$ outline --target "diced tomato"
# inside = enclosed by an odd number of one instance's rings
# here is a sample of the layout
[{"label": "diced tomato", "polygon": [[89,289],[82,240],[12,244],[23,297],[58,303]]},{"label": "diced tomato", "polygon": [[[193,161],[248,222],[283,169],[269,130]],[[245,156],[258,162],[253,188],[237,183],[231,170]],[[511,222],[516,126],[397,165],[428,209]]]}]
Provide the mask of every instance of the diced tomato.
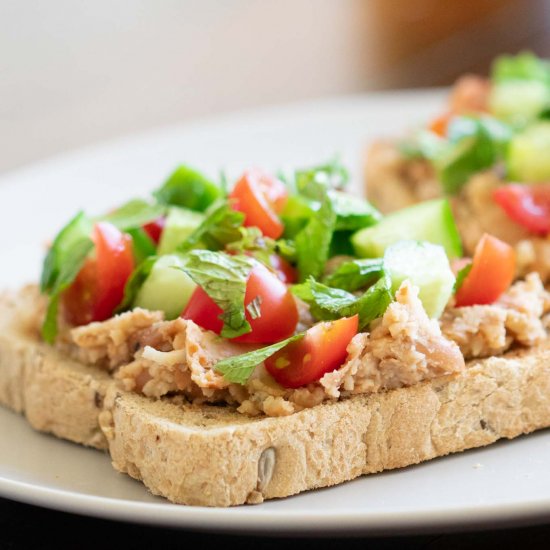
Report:
[{"label": "diced tomato", "polygon": [[550,184],[525,185],[519,184],[509,184],[498,188],[494,191],[493,196],[495,201],[506,213],[511,219],[524,227],[533,234],[545,235],[550,233]]},{"label": "diced tomato", "polygon": [[443,138],[447,136],[447,132],[449,123],[454,114],[453,112],[449,111],[440,115],[431,121],[428,127],[428,129],[438,135],[438,136]]},{"label": "diced tomato", "polygon": [[245,226],[257,226],[265,236],[277,239],[282,235],[284,227],[277,214],[284,208],[288,195],[287,189],[282,182],[258,170],[248,170],[238,181],[230,195],[235,209],[245,214]]},{"label": "diced tomato", "polygon": [[[264,266],[258,263],[252,270],[247,283],[244,302],[245,310],[245,315],[251,326],[251,331],[232,340],[245,343],[272,343],[285,339],[294,333],[298,320],[298,310],[294,299],[291,293],[284,283]],[[181,316],[186,319],[190,319],[205,329],[211,330],[219,334],[222,329],[223,323],[218,316],[223,312],[201,287],[197,287]],[[255,310],[260,314],[255,318]]]},{"label": "diced tomato", "polygon": [[160,240],[166,221],[165,217],[162,216],[152,221],[143,226],[144,231],[145,231],[157,246]]},{"label": "diced tomato", "polygon": [[507,290],[513,281],[515,273],[515,253],[513,248],[506,243],[488,234],[484,234],[476,247],[472,263],[472,267],[455,296],[457,307],[476,305],[490,304],[497,300],[501,294]]},{"label": "diced tomato", "polygon": [[347,356],[347,348],[352,338],[358,333],[358,315],[355,316],[334,321],[318,323],[308,330],[303,338],[286,346],[265,361],[265,368],[277,382],[287,388],[296,388],[319,380],[324,374],[334,371],[343,364]]},{"label": "diced tomato", "polygon": [[298,273],[295,267],[292,266],[286,259],[281,256],[277,254],[272,254],[270,257],[270,262],[272,267],[275,271],[280,280],[286,284],[295,284],[298,280]]},{"label": "diced tomato", "polygon": [[93,321],[102,321],[111,317],[123,298],[125,285],[133,270],[134,266],[131,237],[122,233],[113,225],[107,222],[101,222],[95,225],[92,237],[95,244],[95,257],[87,260],[72,284],[63,295],[63,306],[68,321],[75,326],[89,323]]}]

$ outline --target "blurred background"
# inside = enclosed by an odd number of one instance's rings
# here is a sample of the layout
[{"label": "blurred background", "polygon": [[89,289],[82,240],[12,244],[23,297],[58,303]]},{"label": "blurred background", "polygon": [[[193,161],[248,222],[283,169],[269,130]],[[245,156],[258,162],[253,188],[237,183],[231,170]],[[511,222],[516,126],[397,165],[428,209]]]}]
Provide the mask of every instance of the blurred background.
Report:
[{"label": "blurred background", "polygon": [[128,133],[228,111],[313,98],[388,89],[447,85],[463,72],[487,72],[492,58],[500,53],[529,49],[541,55],[550,56],[550,2],[543,0],[333,0],[105,0],[0,0],[0,173],[53,154]]}]

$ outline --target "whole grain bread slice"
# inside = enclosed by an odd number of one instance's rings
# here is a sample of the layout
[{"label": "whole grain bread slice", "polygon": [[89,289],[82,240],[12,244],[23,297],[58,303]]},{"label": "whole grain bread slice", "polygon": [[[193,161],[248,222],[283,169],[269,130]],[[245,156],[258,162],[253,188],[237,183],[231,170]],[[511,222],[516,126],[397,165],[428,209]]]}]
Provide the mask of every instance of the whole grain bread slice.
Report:
[{"label": "whole grain bread slice", "polygon": [[177,399],[153,400],[120,390],[103,371],[67,360],[52,348],[41,343],[20,312],[30,305],[24,291],[18,295],[0,297],[0,403],[26,415],[32,427],[72,441],[99,448],[108,448],[115,468],[143,481],[152,493],[163,496],[176,503],[212,506],[229,506],[287,496],[311,489],[335,485],[362,475],[410,465],[458,451],[490,444],[502,437],[512,438],[550,425],[550,345],[474,362],[460,375],[440,378],[415,386],[367,396],[359,396],[328,403],[285,417],[273,418],[244,416],[227,407],[185,405]]}]

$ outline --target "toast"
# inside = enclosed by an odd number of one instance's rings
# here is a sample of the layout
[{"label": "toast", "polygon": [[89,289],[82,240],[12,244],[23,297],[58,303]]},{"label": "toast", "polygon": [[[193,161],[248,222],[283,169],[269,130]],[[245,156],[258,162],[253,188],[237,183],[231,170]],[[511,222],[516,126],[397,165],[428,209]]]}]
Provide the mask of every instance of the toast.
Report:
[{"label": "toast", "polygon": [[512,351],[498,357],[469,361],[465,371],[408,387],[329,402],[283,417],[249,417],[235,411],[231,406],[188,405],[173,397],[155,400],[121,390],[106,371],[71,360],[55,349],[41,342],[29,319],[34,308],[35,290],[27,288],[17,293],[0,296],[0,403],[26,417],[33,428],[90,447],[109,450],[114,468],[142,481],[151,492],[183,505],[230,506],[288,496],[307,490],[335,485],[368,474],[407,466],[456,452],[491,444],[501,438],[511,438],[550,426],[550,342],[522,351]]}]

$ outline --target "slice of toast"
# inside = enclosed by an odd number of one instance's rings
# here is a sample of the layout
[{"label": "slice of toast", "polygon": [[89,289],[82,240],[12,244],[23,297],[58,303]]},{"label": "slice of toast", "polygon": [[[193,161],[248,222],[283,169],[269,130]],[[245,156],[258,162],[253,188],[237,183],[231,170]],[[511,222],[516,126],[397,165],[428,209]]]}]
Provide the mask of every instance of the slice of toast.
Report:
[{"label": "slice of toast", "polygon": [[183,405],[177,400],[154,400],[120,390],[107,374],[100,370],[70,361],[39,340],[29,327],[26,310],[32,307],[32,292],[24,291],[17,295],[5,295],[0,298],[0,403],[26,415],[32,427],[75,442],[99,448],[108,448],[115,468],[143,481],[150,491],[177,503],[212,506],[227,506],[292,495],[306,490],[338,484],[365,474],[414,464],[451,453],[490,444],[502,437],[512,438],[550,425],[550,343],[531,349],[469,363],[466,371],[459,375],[443,377],[415,386],[367,396],[359,396],[328,403],[285,417],[272,418],[244,416],[227,407]]}]

